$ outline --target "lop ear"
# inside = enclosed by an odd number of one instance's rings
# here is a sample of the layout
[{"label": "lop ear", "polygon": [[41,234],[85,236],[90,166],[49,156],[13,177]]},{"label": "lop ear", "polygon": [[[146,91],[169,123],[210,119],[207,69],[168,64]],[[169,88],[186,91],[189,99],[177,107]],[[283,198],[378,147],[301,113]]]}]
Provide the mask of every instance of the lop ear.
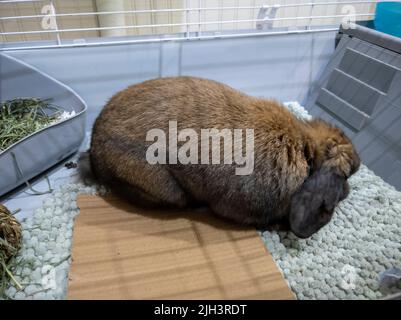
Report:
[{"label": "lop ear", "polygon": [[347,196],[349,189],[345,178],[329,168],[323,167],[316,171],[305,181],[297,192],[292,196],[290,208],[290,226],[292,231],[300,238],[306,238],[310,236],[330,221],[333,212],[336,205]]}]

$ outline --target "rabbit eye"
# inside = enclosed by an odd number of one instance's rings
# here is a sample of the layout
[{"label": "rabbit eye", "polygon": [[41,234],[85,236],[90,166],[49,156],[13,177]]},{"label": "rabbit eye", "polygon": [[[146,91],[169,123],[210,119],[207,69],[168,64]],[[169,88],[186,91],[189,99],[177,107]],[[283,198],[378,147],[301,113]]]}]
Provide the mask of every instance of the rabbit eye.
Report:
[{"label": "rabbit eye", "polygon": [[307,173],[308,177],[310,177],[312,173],[312,164],[308,162]]},{"label": "rabbit eye", "polygon": [[307,161],[307,172],[308,176],[311,176],[313,172],[313,161],[310,157],[309,160],[307,157],[306,161],[307,159],[306,163]]},{"label": "rabbit eye", "polygon": [[306,161],[308,167],[307,168],[307,173],[309,177],[312,174],[313,170],[313,161],[310,150],[306,144],[304,147],[303,154],[304,152],[304,157]]},{"label": "rabbit eye", "polygon": [[322,220],[327,220],[331,218],[332,214],[333,213],[329,210],[327,210],[324,204],[322,204],[319,209],[320,213],[320,218],[324,219]]}]

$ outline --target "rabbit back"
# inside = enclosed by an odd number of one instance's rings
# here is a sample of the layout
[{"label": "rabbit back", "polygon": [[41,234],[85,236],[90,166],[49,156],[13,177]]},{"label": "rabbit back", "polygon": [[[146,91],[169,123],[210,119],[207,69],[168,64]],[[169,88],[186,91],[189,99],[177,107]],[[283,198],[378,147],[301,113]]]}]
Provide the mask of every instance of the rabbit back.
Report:
[{"label": "rabbit back", "polygon": [[[115,189],[124,189],[123,194],[135,202],[184,207],[190,203],[203,203],[209,205],[216,214],[243,224],[263,226],[288,216],[291,196],[298,190],[308,176],[309,165],[308,160],[311,147],[311,140],[306,123],[298,120],[278,102],[248,96],[227,86],[214,81],[190,77],[180,77],[151,80],[130,87],[118,93],[110,100],[96,120],[93,130],[90,154],[93,171],[100,181],[111,186]],[[253,130],[254,140],[254,169],[249,175],[235,175],[236,164],[149,164],[146,159],[146,151],[152,143],[145,140],[148,131],[156,128],[168,133],[169,121],[176,121],[178,130],[191,128],[200,134],[202,128]]]}]

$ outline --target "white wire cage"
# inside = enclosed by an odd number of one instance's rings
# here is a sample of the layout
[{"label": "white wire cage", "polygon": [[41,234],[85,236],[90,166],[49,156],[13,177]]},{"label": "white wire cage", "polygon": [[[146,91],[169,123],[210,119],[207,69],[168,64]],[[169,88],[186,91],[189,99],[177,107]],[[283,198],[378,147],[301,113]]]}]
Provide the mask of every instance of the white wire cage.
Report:
[{"label": "white wire cage", "polygon": [[337,30],[341,23],[373,19],[377,1],[360,0],[342,1],[280,0],[172,0],[159,1],[117,0],[113,1],[101,0],[2,0],[0,4],[0,38],[2,45],[0,49],[9,50],[115,44],[137,42],[151,42],[175,40],[192,40],[231,37],[243,37],[259,35],[294,33],[321,32]]}]

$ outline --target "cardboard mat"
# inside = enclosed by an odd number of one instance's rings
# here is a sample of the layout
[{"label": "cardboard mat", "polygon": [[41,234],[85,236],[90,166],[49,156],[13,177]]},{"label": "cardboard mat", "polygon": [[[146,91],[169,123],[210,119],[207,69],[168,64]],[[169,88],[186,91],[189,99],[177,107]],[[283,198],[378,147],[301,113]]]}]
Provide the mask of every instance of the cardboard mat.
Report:
[{"label": "cardboard mat", "polygon": [[258,234],[254,229],[246,229],[238,227],[216,218],[206,211],[149,211],[137,208],[113,196],[102,197],[98,196],[80,195],[78,201],[78,205],[81,211],[75,222],[72,253],[72,258],[68,294],[68,299],[294,299],[293,295]]}]

